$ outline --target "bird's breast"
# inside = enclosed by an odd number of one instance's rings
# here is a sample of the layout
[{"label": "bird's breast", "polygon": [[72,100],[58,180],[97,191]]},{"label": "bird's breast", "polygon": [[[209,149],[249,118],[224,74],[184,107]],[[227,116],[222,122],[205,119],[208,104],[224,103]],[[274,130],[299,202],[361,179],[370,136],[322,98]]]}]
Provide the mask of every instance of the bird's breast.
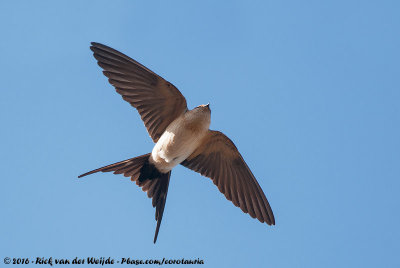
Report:
[{"label": "bird's breast", "polygon": [[196,122],[193,120],[186,120],[188,119],[183,117],[177,119],[169,125],[153,148],[150,161],[156,166],[159,171],[165,173],[169,171],[174,167],[184,161],[200,144],[208,129],[209,124],[207,125],[200,121]]}]

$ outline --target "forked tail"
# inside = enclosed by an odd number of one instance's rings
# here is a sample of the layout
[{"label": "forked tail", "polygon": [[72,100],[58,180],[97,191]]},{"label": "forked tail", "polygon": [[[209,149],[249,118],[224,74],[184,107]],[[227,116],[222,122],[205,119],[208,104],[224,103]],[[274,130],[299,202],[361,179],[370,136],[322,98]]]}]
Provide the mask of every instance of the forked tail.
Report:
[{"label": "forked tail", "polygon": [[131,177],[131,180],[136,182],[137,185],[142,188],[143,191],[147,192],[148,197],[152,199],[152,204],[156,209],[155,218],[157,222],[157,225],[154,238],[154,243],[156,243],[157,238],[162,219],[167,196],[171,171],[164,173],[159,172],[155,166],[149,162],[150,153],[141,156],[125,160],[90,171],[77,177],[80,178],[98,172],[112,172],[115,174],[122,174],[126,177]]}]

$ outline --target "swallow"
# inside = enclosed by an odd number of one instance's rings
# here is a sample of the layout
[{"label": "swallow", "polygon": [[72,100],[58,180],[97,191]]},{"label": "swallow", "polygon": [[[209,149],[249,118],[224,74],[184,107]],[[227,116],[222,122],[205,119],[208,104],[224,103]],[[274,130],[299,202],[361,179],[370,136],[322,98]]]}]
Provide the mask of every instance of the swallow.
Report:
[{"label": "swallow", "polygon": [[233,142],[221,132],[209,129],[211,118],[211,110],[209,104],[197,106],[190,111],[187,106],[186,99],[174,85],[131,58],[114,49],[99,43],[92,42],[90,47],[97,62],[110,83],[122,97],[126,101],[138,111],[150,136],[155,144],[151,153],[122,161],[93,170],[78,176],[80,178],[98,172],[111,172],[129,177],[152,199],[152,205],[156,208],[155,217],[157,223],[153,242],[156,243],[162,219],[167,196],[169,183],[172,169],[180,164],[211,179],[225,197],[244,212],[264,223],[275,225],[274,215],[265,194]]}]

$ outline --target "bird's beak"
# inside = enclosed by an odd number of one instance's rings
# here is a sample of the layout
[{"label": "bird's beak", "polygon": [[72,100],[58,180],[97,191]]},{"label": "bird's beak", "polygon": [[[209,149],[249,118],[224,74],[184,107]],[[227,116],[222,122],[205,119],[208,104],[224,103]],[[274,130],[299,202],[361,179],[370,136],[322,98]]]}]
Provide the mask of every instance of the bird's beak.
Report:
[{"label": "bird's beak", "polygon": [[209,103],[205,106],[210,109],[209,104]]}]

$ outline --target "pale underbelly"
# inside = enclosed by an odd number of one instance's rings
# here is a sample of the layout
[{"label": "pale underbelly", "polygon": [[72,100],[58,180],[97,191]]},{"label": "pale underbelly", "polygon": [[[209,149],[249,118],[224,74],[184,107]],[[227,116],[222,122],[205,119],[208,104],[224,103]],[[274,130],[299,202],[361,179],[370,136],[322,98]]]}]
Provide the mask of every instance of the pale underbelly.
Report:
[{"label": "pale underbelly", "polygon": [[205,134],[205,132],[194,133],[190,131],[180,131],[175,133],[167,131],[165,131],[156,144],[153,149],[151,155],[150,162],[154,164],[159,171],[165,173],[169,172],[172,168],[184,161],[188,156],[190,156],[199,145],[201,141]]}]

